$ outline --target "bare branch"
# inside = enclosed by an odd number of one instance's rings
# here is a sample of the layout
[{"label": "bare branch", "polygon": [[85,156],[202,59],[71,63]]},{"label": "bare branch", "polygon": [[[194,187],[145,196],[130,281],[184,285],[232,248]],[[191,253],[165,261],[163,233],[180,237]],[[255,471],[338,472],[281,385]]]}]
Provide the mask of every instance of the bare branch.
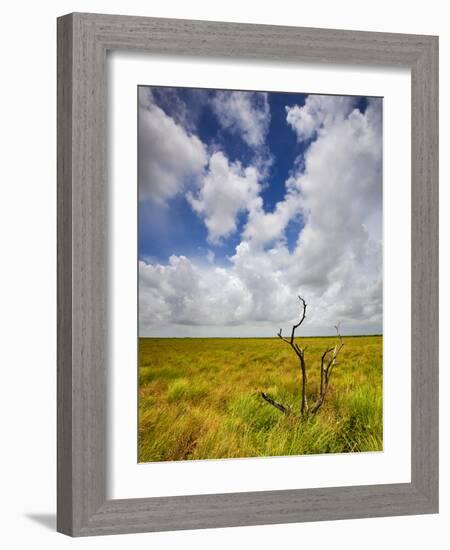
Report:
[{"label": "bare branch", "polygon": [[300,348],[299,345],[294,342],[293,345],[294,349],[297,351],[299,356],[304,356],[304,352],[306,348],[304,349]]},{"label": "bare branch", "polygon": [[291,338],[290,340],[291,344],[294,342],[295,334],[296,329],[301,325],[306,317],[306,311],[307,305],[304,299],[300,296],[298,296],[298,297],[302,304],[303,308],[303,310],[302,315],[298,323],[293,325],[292,329]]},{"label": "bare branch", "polygon": [[265,400],[276,408],[284,414],[288,414],[289,413],[289,409],[288,408],[272,399],[269,395],[264,392],[261,393],[261,394],[264,400]]},{"label": "bare branch", "polygon": [[280,331],[277,335],[278,337],[289,345],[300,358],[303,355],[304,351],[303,349],[299,347],[296,343],[282,336],[282,330],[280,327]]},{"label": "bare branch", "polygon": [[332,359],[329,363],[327,367],[327,378],[328,380],[331,375],[331,373],[334,367],[337,363],[337,358],[339,353],[344,345],[342,335],[341,337],[339,326],[339,322],[335,327],[339,340],[339,344],[336,344],[334,348],[333,358]]},{"label": "bare branch", "polygon": [[306,366],[303,352],[300,356],[300,366],[302,374],[302,388],[301,411],[302,418],[304,415],[309,413],[309,407],[306,392],[307,377],[306,370]]},{"label": "bare branch", "polygon": [[330,348],[329,348],[323,353],[322,358],[322,362],[324,361],[328,353],[329,353],[335,350],[335,346],[334,346]]},{"label": "bare branch", "polygon": [[341,337],[340,330],[340,323],[338,323],[335,327],[339,341],[339,346],[336,345],[336,349],[335,356],[335,358],[344,345],[342,335]]},{"label": "bare branch", "polygon": [[[320,380],[320,385],[319,394],[311,410],[311,414],[315,414],[323,404],[328,388],[330,378],[334,367],[337,363],[337,356],[344,345],[342,336],[341,336],[338,323],[335,327],[339,341],[335,346],[326,349],[322,355],[321,359],[320,372],[321,377]],[[333,354],[324,367],[327,356],[331,353]]]},{"label": "bare branch", "polygon": [[277,335],[278,337],[288,344],[291,345],[291,342],[286,338],[282,336],[282,330],[280,327],[279,333]]}]

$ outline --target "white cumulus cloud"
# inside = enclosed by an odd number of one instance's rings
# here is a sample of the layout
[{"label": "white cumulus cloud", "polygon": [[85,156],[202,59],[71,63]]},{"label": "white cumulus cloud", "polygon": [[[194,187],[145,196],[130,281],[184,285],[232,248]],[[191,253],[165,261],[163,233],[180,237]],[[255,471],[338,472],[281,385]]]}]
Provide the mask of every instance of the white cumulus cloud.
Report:
[{"label": "white cumulus cloud", "polygon": [[205,146],[196,136],[188,133],[182,126],[178,124],[153,102],[151,93],[148,88],[140,88],[139,109],[139,187],[141,200],[150,199],[162,203],[182,192],[190,178],[198,177],[202,173],[208,158]]},{"label": "white cumulus cloud", "polygon": [[[315,297],[323,311],[317,318],[328,319],[336,308],[350,319],[363,319],[381,322],[382,232],[382,135],[381,100],[372,99],[364,115],[358,110],[353,110],[345,117],[335,117],[334,122],[321,130],[319,137],[307,150],[304,170],[292,178],[300,191],[306,224],[300,235],[288,270],[289,282],[293,288],[303,288]],[[371,302],[373,297],[377,300],[377,307]]]},{"label": "white cumulus cloud", "polygon": [[240,135],[247,144],[252,147],[261,147],[264,143],[270,121],[270,111],[267,94],[261,92],[219,91],[214,97],[212,101],[213,109],[222,127],[227,130],[236,135]]},{"label": "white cumulus cloud", "polygon": [[258,181],[258,171],[252,166],[245,168],[238,162],[230,163],[224,154],[218,150],[210,158],[207,174],[199,181],[199,188],[197,193],[188,193],[187,198],[195,212],[203,218],[208,231],[208,237],[211,243],[219,243],[221,239],[234,233],[236,229],[236,221],[238,214],[248,209],[258,195],[260,188]]},{"label": "white cumulus cloud", "polygon": [[200,267],[184,256],[171,256],[168,265],[151,265],[140,261],[139,270],[140,300],[140,327],[141,333],[150,327],[155,326],[159,327],[176,324],[183,325],[234,325],[242,323],[251,309],[250,297],[243,282],[237,275],[223,268],[207,266]]},{"label": "white cumulus cloud", "polygon": [[293,180],[289,179],[286,184],[286,194],[283,200],[277,203],[273,212],[265,212],[262,198],[258,197],[251,205],[247,222],[242,235],[245,240],[251,241],[253,245],[261,246],[276,242],[284,239],[284,233],[289,222],[297,218],[301,214],[302,210],[301,196],[299,190],[292,184]]},{"label": "white cumulus cloud", "polygon": [[305,104],[301,106],[286,107],[286,111],[287,115],[286,119],[288,124],[293,128],[297,135],[298,141],[303,141],[312,138],[321,128],[325,128],[338,121],[343,120],[352,109],[353,102],[353,98],[349,96],[315,95],[309,95],[306,99]]}]

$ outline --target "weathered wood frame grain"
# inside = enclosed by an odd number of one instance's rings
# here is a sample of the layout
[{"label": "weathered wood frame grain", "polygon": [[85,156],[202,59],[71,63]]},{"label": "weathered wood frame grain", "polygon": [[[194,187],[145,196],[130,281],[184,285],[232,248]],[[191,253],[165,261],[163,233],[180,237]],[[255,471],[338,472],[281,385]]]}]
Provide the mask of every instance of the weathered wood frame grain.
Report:
[{"label": "weathered wood frame grain", "polygon": [[[58,481],[57,530],[76,536],[266,524],[428,513],[438,512],[438,37],[428,36],[363,32],[75,13],[58,18]],[[147,53],[289,61],[410,67],[412,76],[412,365],[412,482],[397,484],[117,500],[108,500],[106,496],[106,377],[108,361],[108,190],[106,148],[106,51],[125,49]]]}]

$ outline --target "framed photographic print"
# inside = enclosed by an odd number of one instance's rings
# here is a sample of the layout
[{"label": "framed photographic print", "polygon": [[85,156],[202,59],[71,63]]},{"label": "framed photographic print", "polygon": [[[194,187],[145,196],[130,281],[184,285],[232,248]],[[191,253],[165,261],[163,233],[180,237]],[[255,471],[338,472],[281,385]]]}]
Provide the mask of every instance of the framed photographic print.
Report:
[{"label": "framed photographic print", "polygon": [[58,531],[74,536],[307,521],[438,512],[437,220],[438,94],[437,37],[71,13],[58,22]]}]

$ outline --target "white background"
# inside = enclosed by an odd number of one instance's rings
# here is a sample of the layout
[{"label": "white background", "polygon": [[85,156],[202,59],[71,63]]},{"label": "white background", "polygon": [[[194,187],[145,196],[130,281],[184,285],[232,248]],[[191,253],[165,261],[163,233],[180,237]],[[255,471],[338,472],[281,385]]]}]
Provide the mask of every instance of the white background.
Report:
[{"label": "white background", "polygon": [[[113,281],[109,299],[112,306],[111,338],[108,411],[110,441],[108,451],[111,462],[109,470],[109,497],[114,498],[131,498],[185,494],[199,494],[406,482],[410,482],[410,308],[411,304],[410,269],[410,163],[411,76],[409,70],[372,69],[357,67],[336,67],[301,64],[291,65],[242,63],[220,60],[179,60],[155,56],[138,56],[127,53],[114,53],[108,60],[109,122],[114,131],[109,133],[109,170],[112,212],[110,253],[112,257],[110,271]],[[129,298],[136,296],[137,202],[137,186],[130,185],[130,174],[137,174],[137,112],[136,89],[137,83],[271,90],[274,85],[283,90],[383,96],[383,232],[387,236],[383,244],[383,265],[384,271],[383,378],[384,452],[233,460],[186,461],[136,464],[137,434],[137,408],[136,371],[129,366],[137,364],[136,333],[137,301]],[[402,212],[402,224],[397,223],[399,208]]]},{"label": "white background", "polygon": [[[449,426],[450,403],[441,389],[441,514],[433,516],[374,519],[139,535],[71,540],[54,532],[55,513],[56,309],[55,281],[56,265],[55,243],[56,229],[56,36],[55,17],[66,12],[85,11],[295,25],[380,31],[440,34],[441,98],[450,98],[450,31],[444,1],[398,3],[382,0],[366,5],[354,1],[302,3],[279,0],[275,3],[247,2],[232,0],[226,2],[167,0],[163,2],[113,1],[72,1],[24,2],[19,0],[3,6],[1,42],[1,173],[0,228],[2,268],[0,272],[1,348],[2,382],[0,386],[1,452],[1,490],[2,546],[9,548],[35,547],[56,548],[76,547],[81,548],[180,548],[271,548],[282,545],[369,549],[391,548],[400,542],[404,548],[442,548],[447,544],[450,515],[449,467],[450,461]],[[449,169],[448,152],[450,145],[448,100],[440,105],[441,135],[441,281],[449,280],[449,216],[445,215],[449,205]],[[449,329],[449,286],[441,285],[441,334],[446,337]],[[450,372],[442,360],[441,388],[450,387]]]}]

